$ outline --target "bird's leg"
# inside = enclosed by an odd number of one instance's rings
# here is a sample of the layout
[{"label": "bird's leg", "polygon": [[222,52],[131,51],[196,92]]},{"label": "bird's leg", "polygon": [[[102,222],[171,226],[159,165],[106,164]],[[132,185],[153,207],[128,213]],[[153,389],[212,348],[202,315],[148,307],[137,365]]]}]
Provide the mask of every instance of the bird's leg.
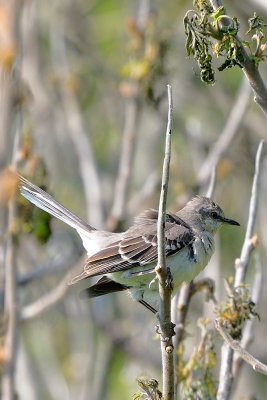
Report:
[{"label": "bird's leg", "polygon": [[[162,338],[161,339],[161,341],[166,342],[170,340],[172,336],[175,336],[176,334],[175,330],[176,324],[175,324],[171,322],[170,325],[170,333],[168,337]],[[162,333],[160,329],[160,325],[158,323],[155,327],[156,333],[160,335],[161,337],[161,332]],[[159,321],[159,314],[157,311],[156,316]]]},{"label": "bird's leg", "polygon": [[[147,302],[143,300],[139,300],[139,303],[146,307],[149,310],[154,313],[159,320],[159,314],[157,310],[148,303]],[[176,334],[174,330],[176,324],[175,324],[171,322],[170,337],[174,336]],[[160,326],[157,324],[155,327],[156,333],[160,334],[161,336]],[[165,342],[167,342],[169,339],[170,338],[165,338],[161,340]]]},{"label": "bird's leg", "polygon": [[150,305],[150,304],[143,300],[139,300],[139,303],[146,307],[146,308],[152,312],[154,313],[152,314],[158,314],[158,311]]},{"label": "bird's leg", "polygon": [[158,276],[157,275],[150,281],[149,286],[150,289],[152,285],[158,281]]},{"label": "bird's leg", "polygon": [[168,286],[172,289],[170,290],[173,290],[173,279],[170,268],[168,266],[167,269],[167,273],[166,282],[166,286]]}]

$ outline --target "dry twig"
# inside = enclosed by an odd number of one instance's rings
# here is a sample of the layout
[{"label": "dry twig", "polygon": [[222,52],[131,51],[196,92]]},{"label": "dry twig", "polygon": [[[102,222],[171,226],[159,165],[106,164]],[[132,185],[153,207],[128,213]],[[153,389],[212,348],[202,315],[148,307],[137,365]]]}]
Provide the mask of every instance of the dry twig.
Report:
[{"label": "dry twig", "polygon": [[244,79],[237,94],[237,98],[232,108],[229,116],[223,129],[213,147],[212,147],[199,171],[196,182],[197,187],[200,187],[207,182],[208,178],[209,178],[211,169],[215,167],[228,149],[238,132],[244,118],[245,111],[246,111],[250,96],[250,88],[245,78]]},{"label": "dry twig", "polygon": [[[262,293],[263,283],[263,268],[260,255],[257,251],[256,255],[255,268],[255,273],[254,280],[252,288],[251,297],[254,304],[257,305],[259,302]],[[255,316],[252,316],[250,320],[246,321],[242,334],[241,345],[243,349],[247,349],[252,342],[254,337]],[[243,360],[238,354],[234,359],[233,368],[233,378],[237,377]],[[234,378],[234,383],[236,381]]]},{"label": "dry twig", "polygon": [[[17,274],[15,258],[14,225],[17,210],[16,205],[16,199],[13,195],[9,202],[8,214],[7,235],[5,251],[4,268],[5,266],[5,291],[4,296],[5,314],[4,318],[7,324],[7,329],[4,344],[4,352],[5,356],[3,369],[2,382],[2,400],[13,400],[15,396],[15,372],[17,348],[17,314],[16,291],[16,286]],[[17,156],[20,143],[20,139],[22,128],[21,123],[20,112],[18,112],[16,116],[16,132],[13,146],[12,167],[16,169],[18,160]]]},{"label": "dry twig", "polygon": [[80,173],[82,179],[87,207],[87,216],[91,224],[101,229],[104,225],[104,213],[103,206],[102,191],[96,163],[88,132],[88,128],[86,129],[75,93],[68,80],[71,80],[71,73],[68,61],[63,30],[59,21],[55,24],[51,25],[51,38],[52,58],[55,70],[62,81],[60,86],[61,94],[61,101],[64,115],[63,120],[66,120],[68,131],[78,156]]},{"label": "dry twig", "polygon": [[166,207],[167,195],[169,176],[169,170],[171,154],[172,113],[173,109],[171,86],[168,84],[168,100],[169,104],[168,113],[168,120],[166,134],[165,154],[162,175],[162,181],[159,205],[158,224],[158,264],[155,270],[158,278],[159,284],[160,303],[159,304],[159,321],[161,337],[162,368],[163,376],[163,398],[166,400],[174,400],[174,356],[172,338],[171,307],[171,296],[172,288],[170,282],[167,284],[168,280],[170,280],[166,264],[165,243],[165,229]]},{"label": "dry twig", "polygon": [[[23,307],[20,311],[20,320],[23,321],[35,318],[55,304],[63,298],[69,288],[68,283],[73,275],[73,270],[66,272],[64,277],[60,280],[59,284],[49,292],[42,296],[32,303]],[[79,267],[80,269],[80,264]]]},{"label": "dry twig", "polygon": [[254,370],[260,372],[265,375],[267,375],[267,365],[264,364],[255,358],[242,347],[238,341],[233,339],[228,333],[226,328],[224,328],[222,320],[217,320],[215,321],[216,327],[217,329],[223,338],[228,344],[231,348],[232,350],[237,351],[241,358],[254,368]]},{"label": "dry twig", "polygon": [[[239,287],[245,280],[247,268],[250,260],[251,253],[254,248],[254,246],[251,240],[253,234],[258,206],[259,186],[261,167],[263,156],[263,149],[264,143],[262,140],[258,147],[255,163],[255,171],[253,180],[249,212],[246,234],[241,252],[240,258],[236,261],[235,288]],[[228,400],[230,396],[232,381],[232,374],[233,352],[232,348],[226,343],[224,343],[221,352],[221,364],[217,400]]]}]

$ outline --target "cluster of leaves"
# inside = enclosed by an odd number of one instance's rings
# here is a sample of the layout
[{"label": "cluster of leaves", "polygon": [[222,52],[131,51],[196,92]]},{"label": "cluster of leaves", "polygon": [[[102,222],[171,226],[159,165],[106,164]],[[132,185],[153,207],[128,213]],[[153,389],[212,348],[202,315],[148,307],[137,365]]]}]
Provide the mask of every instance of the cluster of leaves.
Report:
[{"label": "cluster of leaves", "polygon": [[265,36],[263,29],[267,26],[267,24],[264,24],[263,19],[255,14],[254,12],[254,16],[248,20],[249,26],[249,30],[248,28],[247,34],[251,33],[255,33],[254,34],[252,38],[256,41],[256,49],[254,53],[251,50],[250,43],[246,41],[243,41],[243,44],[249,47],[250,51],[250,56],[254,61],[257,66],[260,61],[262,61],[266,60],[267,56],[267,55],[263,53],[267,50],[267,43],[263,43]]},{"label": "cluster of leaves", "polygon": [[[20,195],[17,200],[18,210],[18,232],[32,233],[39,242],[46,243],[51,235],[51,226],[50,226],[52,219],[51,215],[36,207],[32,207],[30,202]],[[30,180],[34,180],[40,188],[46,191],[47,190],[46,183],[47,174],[45,165],[41,159],[33,152],[31,140],[27,137],[26,137],[25,141],[20,150],[20,162],[24,165],[23,169],[28,171]]]},{"label": "cluster of leaves", "polygon": [[198,324],[202,332],[199,346],[193,353],[188,362],[184,362],[182,359],[183,349],[183,344],[182,342],[178,351],[179,364],[177,367],[177,380],[182,383],[183,393],[183,398],[189,400],[201,399],[210,400],[214,399],[216,396],[216,390],[217,382],[213,375],[212,371],[215,364],[215,356],[213,332],[209,329],[207,327],[210,321],[200,317]]},{"label": "cluster of leaves", "polygon": [[[166,92],[155,95],[155,84],[159,77],[165,76],[166,70],[165,65],[166,56],[169,45],[169,33],[166,31],[160,32],[156,25],[156,20],[152,15],[145,23],[142,28],[134,18],[130,18],[127,25],[130,38],[128,46],[128,57],[129,59],[121,69],[121,73],[123,77],[128,79],[131,83],[135,83],[139,85],[140,92],[144,95],[145,99],[153,103],[157,106]],[[121,92],[126,95],[131,94],[130,84],[125,82],[121,86]]]},{"label": "cluster of leaves", "polygon": [[[242,68],[241,64],[244,60],[244,57],[242,53],[242,46],[240,42],[236,39],[236,35],[239,29],[240,24],[236,17],[231,20],[232,24],[225,30],[221,29],[224,33],[221,41],[219,41],[213,46],[215,55],[216,54],[217,57],[221,56],[226,55],[226,59],[224,63],[217,70],[222,71],[227,68],[230,68],[237,65]],[[216,22],[218,25],[218,20]]]},{"label": "cluster of leaves", "polygon": [[134,394],[133,400],[161,400],[162,398],[162,394],[158,389],[158,381],[154,379],[149,379],[141,377],[137,380],[138,384],[143,391],[144,392],[138,392]]},{"label": "cluster of leaves", "polygon": [[187,36],[186,47],[188,56],[193,55],[198,64],[202,81],[208,84],[214,84],[215,80],[215,73],[212,67],[212,57],[211,52],[215,53],[217,57],[225,57],[225,60],[218,69],[220,71],[237,65],[241,68],[244,61],[243,49],[243,45],[249,46],[250,52],[250,57],[257,63],[265,58],[262,52],[266,50],[266,44],[262,45],[262,40],[264,36],[262,28],[266,26],[261,18],[254,14],[254,17],[249,19],[249,29],[247,33],[255,30],[257,32],[252,38],[257,40],[257,48],[255,54],[252,53],[250,43],[245,41],[240,41],[237,37],[240,24],[236,17],[232,18],[226,15],[225,9],[221,6],[214,12],[207,0],[194,0],[195,10],[189,10],[184,19],[185,32]]},{"label": "cluster of leaves", "polygon": [[225,282],[227,294],[227,300],[225,303],[221,303],[215,310],[218,317],[226,322],[226,326],[230,335],[235,339],[238,340],[241,338],[242,330],[243,325],[245,321],[251,319],[252,316],[256,316],[259,317],[255,310],[255,303],[251,300],[248,288],[244,285],[234,288],[233,279],[231,276],[230,278],[226,279]]},{"label": "cluster of leaves", "polygon": [[210,37],[209,30],[210,30],[209,13],[205,11],[207,9],[203,7],[203,10],[199,9],[198,12],[191,10],[188,11],[184,19],[185,34],[187,35],[186,48],[188,56],[193,55],[198,64],[200,71],[201,76],[201,80],[207,83],[207,84],[214,83],[214,79],[215,74],[212,68],[212,57],[209,50],[212,44],[209,38]]}]

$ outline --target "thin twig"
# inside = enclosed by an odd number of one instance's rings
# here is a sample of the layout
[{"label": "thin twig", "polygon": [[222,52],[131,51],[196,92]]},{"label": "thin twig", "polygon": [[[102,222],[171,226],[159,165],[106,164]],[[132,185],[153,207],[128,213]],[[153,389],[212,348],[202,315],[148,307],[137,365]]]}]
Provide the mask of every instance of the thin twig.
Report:
[{"label": "thin twig", "polygon": [[68,131],[75,148],[78,157],[80,174],[83,184],[87,208],[87,217],[91,224],[99,228],[103,228],[104,224],[104,212],[101,185],[89,133],[85,126],[83,118],[73,89],[68,82],[71,76],[67,55],[63,29],[59,20],[56,25],[54,22],[51,26],[51,40],[52,58],[55,70],[62,80],[62,84],[60,85],[62,106],[64,114],[63,120],[66,120]]},{"label": "thin twig", "polygon": [[250,96],[250,88],[248,84],[246,79],[244,78],[237,95],[236,101],[232,107],[230,114],[223,129],[215,143],[208,154],[202,166],[201,167],[197,176],[196,183],[197,187],[203,186],[207,181],[210,175],[210,171],[215,167],[228,149],[235,137],[238,133],[244,117],[245,111],[246,111]]},{"label": "thin twig", "polygon": [[135,215],[139,209],[145,202],[154,192],[159,182],[159,175],[158,170],[153,170],[147,177],[144,182],[142,187],[135,193],[131,199],[128,204],[127,209],[128,214],[133,215]]},{"label": "thin twig", "polygon": [[[254,229],[257,210],[258,206],[259,186],[261,167],[263,156],[264,141],[261,141],[258,147],[255,163],[255,169],[252,187],[247,227],[246,233],[240,257],[236,262],[235,284],[235,288],[238,288],[245,280],[247,269],[250,259],[251,253],[254,248],[254,244],[251,240]],[[224,343],[221,352],[221,363],[217,400],[228,400],[230,396],[232,381],[232,374],[233,352],[232,348],[226,343]]]},{"label": "thin twig", "polygon": [[[122,221],[125,210],[130,179],[131,179],[134,153],[135,148],[137,124],[139,109],[139,98],[137,94],[126,100],[125,108],[125,118],[123,132],[118,174],[115,185],[113,207],[112,205],[111,216],[108,221],[108,228],[112,230],[116,229],[117,225]],[[132,89],[133,91],[138,93],[139,89]]]},{"label": "thin twig", "polygon": [[[131,93],[130,97],[126,101],[125,108],[124,125],[122,135],[122,140],[117,178],[115,183],[114,198],[110,216],[107,221],[107,228],[110,230],[117,230],[123,220],[126,210],[126,206],[129,187],[133,169],[133,164],[137,134],[138,117],[140,109],[140,84],[129,79],[128,83]],[[143,31],[145,27],[150,14],[150,0],[139,0],[137,15],[137,26],[140,31]]]},{"label": "thin twig", "polygon": [[[251,298],[254,304],[258,305],[262,293],[263,285],[263,268],[261,258],[258,252],[255,255],[256,260],[255,261],[255,274],[251,294]],[[242,336],[241,343],[242,348],[247,349],[252,342],[254,337],[254,328],[256,317],[252,316],[250,320],[246,321],[246,323],[242,332]],[[234,385],[237,379],[234,379],[238,376],[240,368],[242,364],[242,359],[239,355],[234,358],[233,371]]]},{"label": "thin twig", "polygon": [[[4,345],[4,352],[5,356],[2,379],[2,400],[13,400],[15,396],[15,372],[17,348],[17,314],[16,291],[17,272],[15,258],[14,224],[17,212],[16,202],[16,198],[13,196],[10,200],[8,212],[7,236],[5,254],[5,291],[4,295],[5,315],[4,319],[7,323],[7,328]],[[17,155],[20,144],[20,139],[22,128],[20,111],[17,112],[16,131],[13,147],[12,166],[16,170],[18,160]]]},{"label": "thin twig", "polygon": [[209,198],[212,198],[214,194],[216,182],[216,177],[217,169],[215,164],[212,168],[210,176],[210,180],[208,188],[205,196]]},{"label": "thin twig", "polygon": [[166,262],[165,245],[165,229],[166,207],[169,176],[169,172],[171,153],[172,114],[173,108],[171,86],[167,85],[169,106],[168,109],[168,120],[166,133],[165,154],[162,175],[162,181],[159,205],[158,224],[158,264],[155,270],[159,281],[159,293],[160,297],[159,308],[159,321],[161,337],[162,368],[163,376],[163,398],[166,400],[174,400],[174,355],[172,339],[171,306],[171,294],[172,290],[171,283],[167,284],[168,279],[171,279],[168,273]]},{"label": "thin twig", "polygon": [[235,287],[241,286],[239,285],[246,281],[245,280],[247,270],[250,259],[251,252],[255,247],[254,242],[251,240],[253,236],[258,206],[259,191],[260,181],[261,169],[263,158],[264,141],[262,140],[259,145],[256,156],[255,165],[255,171],[252,186],[251,194],[247,227],[244,241],[241,252],[240,258],[236,262]]},{"label": "thin twig", "polygon": [[[259,105],[263,112],[267,115],[267,89],[261,76],[258,67],[253,60],[247,53],[244,47],[240,38],[236,34],[236,38],[239,47],[241,51],[244,61],[240,61],[241,66],[243,71],[247,78],[254,93],[254,98],[255,102]],[[219,0],[209,0],[214,10],[217,10],[219,6],[224,6],[223,1]],[[224,25],[229,26],[229,18],[224,18],[220,20],[219,25]]]},{"label": "thin twig", "polygon": [[17,320],[16,297],[16,272],[14,252],[14,248],[12,228],[15,216],[15,201],[13,198],[9,207],[8,220],[8,235],[6,243],[5,270],[5,319],[7,322],[7,329],[5,338],[4,349],[5,357],[2,380],[2,400],[13,400],[15,393],[15,364],[16,352]]},{"label": "thin twig", "polygon": [[73,271],[71,270],[61,279],[58,285],[49,292],[42,296],[32,303],[23,307],[20,311],[19,317],[20,321],[24,321],[35,318],[47,310],[63,298],[69,288],[68,283],[73,275]]},{"label": "thin twig", "polygon": [[[183,282],[180,288],[177,307],[177,313],[176,311],[177,316],[176,323],[177,327],[176,329],[175,344],[175,348],[177,351],[183,338],[184,333],[185,329],[185,323],[187,312],[188,312],[189,304],[191,298],[190,293],[192,288],[193,282],[193,281],[189,282],[191,283]],[[177,360],[175,364],[177,365]]]},{"label": "thin twig", "polygon": [[234,351],[237,351],[240,356],[245,361],[250,365],[252,366],[254,370],[260,372],[265,375],[267,375],[267,365],[264,364],[255,358],[242,347],[239,342],[233,339],[228,333],[226,328],[224,328],[222,320],[216,320],[215,323],[217,329],[223,338]]}]

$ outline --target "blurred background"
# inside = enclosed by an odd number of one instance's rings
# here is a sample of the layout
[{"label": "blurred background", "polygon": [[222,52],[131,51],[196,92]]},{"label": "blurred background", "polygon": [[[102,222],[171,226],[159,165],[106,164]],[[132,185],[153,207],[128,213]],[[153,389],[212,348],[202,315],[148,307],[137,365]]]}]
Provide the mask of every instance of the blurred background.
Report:
[{"label": "blurred background", "polygon": [[[150,312],[132,301],[126,293],[112,294],[89,302],[79,299],[79,289],[66,286],[69,279],[82,269],[85,257],[80,238],[72,229],[37,209],[20,196],[8,212],[6,192],[11,191],[16,180],[12,172],[14,168],[93,226],[118,231],[127,229],[136,214],[147,208],[157,208],[158,204],[167,120],[167,83],[172,85],[174,108],[171,172],[168,196],[168,209],[177,212],[193,194],[206,194],[213,166],[217,163],[217,176],[214,197],[228,216],[240,222],[241,228],[224,227],[217,238],[216,253],[202,275],[215,280],[215,295],[218,301],[225,299],[224,278],[233,275],[235,259],[240,255],[246,227],[256,151],[260,140],[267,137],[265,116],[253,100],[253,95],[239,67],[216,71],[222,60],[214,60],[216,85],[207,85],[201,81],[197,64],[186,56],[183,17],[193,6],[191,1],[124,1],[120,0],[84,1],[12,1],[0,3],[0,61],[1,65],[0,112],[0,155],[2,202],[0,213],[0,238],[3,243],[12,231],[12,279],[5,282],[5,270],[1,267],[1,333],[0,350],[1,372],[5,359],[5,330],[4,305],[10,292],[16,300],[15,338],[16,342],[15,393],[20,400],[100,400],[131,399],[138,390],[137,378],[141,375],[161,380],[160,342],[155,333],[156,318]],[[187,317],[185,349],[186,360],[200,341],[201,333],[196,321],[202,316],[215,320],[214,303],[205,301],[205,293],[199,293],[192,299]],[[235,385],[232,399],[267,399],[267,379],[244,364]],[[256,308],[262,319],[254,321],[253,342],[249,349],[254,356],[267,363],[266,333],[267,329],[266,286],[263,272],[259,304]],[[229,15],[238,17],[241,25],[239,35],[247,41],[248,20],[255,11],[267,21],[267,4],[265,0],[224,1]],[[256,233],[260,236],[257,252],[261,254],[264,272],[267,241],[267,217],[266,206],[267,186],[266,163],[263,168]],[[217,356],[213,374],[218,377],[222,339],[215,336]],[[248,287],[252,288],[255,275],[255,261],[253,257],[248,273]],[[260,67],[263,78],[267,83],[267,68],[263,62]],[[6,255],[2,245],[0,256],[2,266]]]}]

